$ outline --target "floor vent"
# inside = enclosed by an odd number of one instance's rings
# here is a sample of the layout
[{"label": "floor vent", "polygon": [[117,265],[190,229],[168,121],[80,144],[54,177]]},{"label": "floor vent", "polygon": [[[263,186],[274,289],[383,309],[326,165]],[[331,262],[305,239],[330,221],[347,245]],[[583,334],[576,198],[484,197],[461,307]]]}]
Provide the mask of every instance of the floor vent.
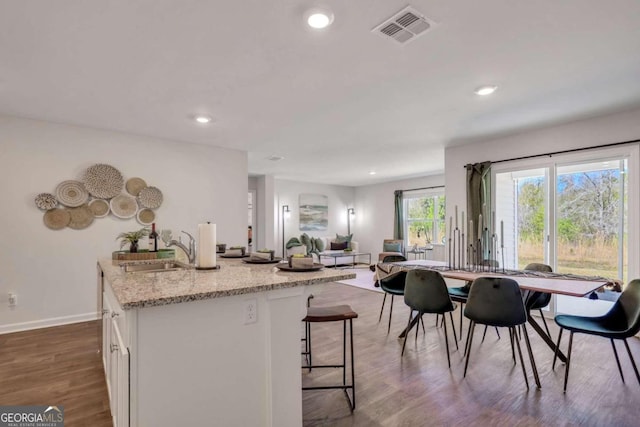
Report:
[{"label": "floor vent", "polygon": [[414,40],[425,33],[436,24],[432,21],[427,19],[420,13],[410,6],[409,6],[375,27],[372,31],[386,38],[390,38],[401,44],[404,44]]}]

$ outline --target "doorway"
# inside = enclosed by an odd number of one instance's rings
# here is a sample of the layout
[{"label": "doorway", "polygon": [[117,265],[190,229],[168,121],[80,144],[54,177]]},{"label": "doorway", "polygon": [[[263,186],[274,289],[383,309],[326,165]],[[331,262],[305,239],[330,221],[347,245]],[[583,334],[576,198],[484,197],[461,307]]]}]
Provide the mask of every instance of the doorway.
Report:
[{"label": "doorway", "polygon": [[[523,269],[529,263],[543,263],[551,266],[554,272],[584,276],[599,276],[628,282],[629,253],[628,246],[629,164],[627,156],[618,156],[596,159],[555,161],[529,168],[502,168],[494,171],[496,219],[504,225],[504,264],[506,268]],[[549,309],[554,313],[575,312],[574,306],[579,305],[579,299],[560,296],[553,299]]]}]

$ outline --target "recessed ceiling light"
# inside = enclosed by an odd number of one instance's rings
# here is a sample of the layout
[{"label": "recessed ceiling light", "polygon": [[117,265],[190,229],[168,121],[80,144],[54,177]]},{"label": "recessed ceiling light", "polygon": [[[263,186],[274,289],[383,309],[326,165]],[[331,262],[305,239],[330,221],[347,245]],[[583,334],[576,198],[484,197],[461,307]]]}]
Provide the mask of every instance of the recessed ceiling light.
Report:
[{"label": "recessed ceiling light", "polygon": [[374,175],[377,173],[375,171],[371,171],[370,170],[369,175]]},{"label": "recessed ceiling light", "polygon": [[486,86],[482,86],[478,88],[474,91],[477,95],[484,96],[489,95],[495,92],[497,88],[497,86],[493,85],[488,85]]},{"label": "recessed ceiling light", "polygon": [[334,19],[333,13],[327,10],[315,8],[308,10],[305,14],[305,20],[307,24],[311,27],[315,29],[323,29],[331,25]]},{"label": "recessed ceiling light", "polygon": [[285,159],[283,158],[285,157],[276,155],[272,155],[267,158],[267,159],[273,161],[279,161]]},{"label": "recessed ceiling light", "polygon": [[206,124],[212,121],[212,118],[208,116],[200,115],[196,116],[195,117],[195,121],[202,124]]}]

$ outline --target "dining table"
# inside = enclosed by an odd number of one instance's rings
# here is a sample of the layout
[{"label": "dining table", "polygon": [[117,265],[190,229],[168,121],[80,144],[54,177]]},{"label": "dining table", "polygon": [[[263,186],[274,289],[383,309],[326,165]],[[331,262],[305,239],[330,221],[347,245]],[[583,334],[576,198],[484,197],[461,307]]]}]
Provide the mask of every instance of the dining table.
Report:
[{"label": "dining table", "polygon": [[[584,297],[609,283],[608,279],[600,278],[587,279],[569,275],[553,274],[519,270],[506,270],[482,267],[475,269],[452,269],[444,262],[425,260],[414,260],[390,263],[390,265],[400,267],[399,270],[421,268],[437,271],[445,278],[472,282],[481,277],[487,277],[508,278],[516,281],[523,292],[523,299],[527,314],[527,321],[554,353],[557,351],[559,359],[566,363],[566,356],[558,349],[556,344],[533,316],[527,305],[529,301],[533,302],[533,296],[540,292],[577,297]],[[408,327],[401,333],[400,337],[404,337],[418,320],[414,318]]]}]

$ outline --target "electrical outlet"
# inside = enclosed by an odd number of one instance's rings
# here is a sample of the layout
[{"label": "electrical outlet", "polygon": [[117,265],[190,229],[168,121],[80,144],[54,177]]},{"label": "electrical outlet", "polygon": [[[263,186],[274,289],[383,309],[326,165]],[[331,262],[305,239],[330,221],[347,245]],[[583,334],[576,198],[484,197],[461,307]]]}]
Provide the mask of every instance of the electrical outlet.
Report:
[{"label": "electrical outlet", "polygon": [[9,307],[15,307],[17,304],[17,295],[14,293],[9,292],[8,297],[8,301]]},{"label": "electrical outlet", "polygon": [[244,316],[244,324],[256,323],[257,319],[257,301],[254,297],[254,299],[250,299],[245,301]]}]

